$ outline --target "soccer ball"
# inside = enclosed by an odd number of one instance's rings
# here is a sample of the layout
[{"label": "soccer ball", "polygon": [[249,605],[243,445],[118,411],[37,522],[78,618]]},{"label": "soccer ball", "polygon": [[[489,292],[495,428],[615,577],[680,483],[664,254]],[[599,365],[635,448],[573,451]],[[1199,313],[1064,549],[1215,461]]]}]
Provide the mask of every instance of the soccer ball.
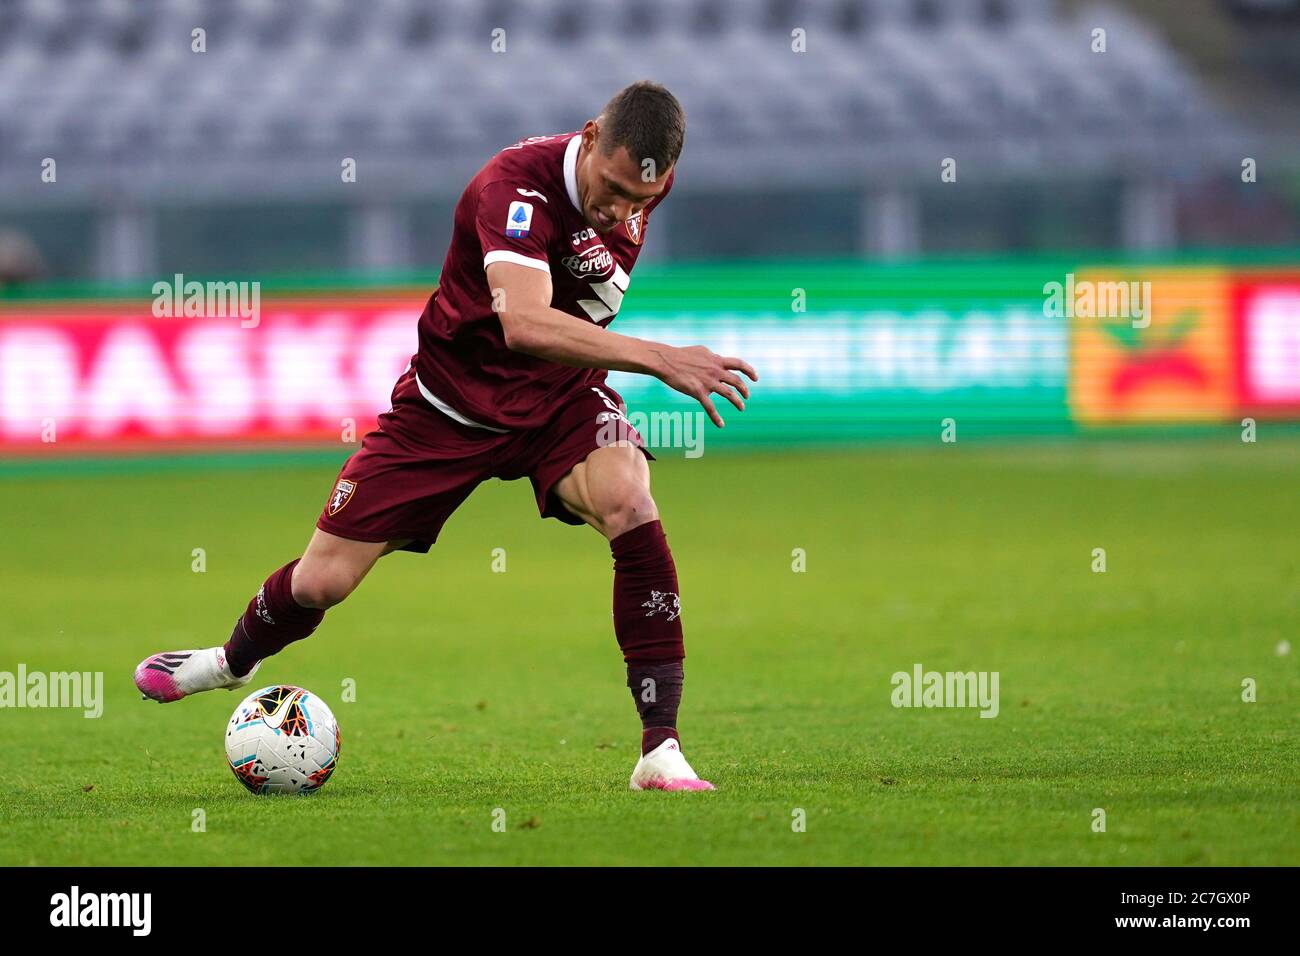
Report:
[{"label": "soccer ball", "polygon": [[318,791],[334,772],[339,752],[340,736],[336,719],[324,702],[303,688],[287,685],[263,687],[249,695],[235,709],[226,730],[226,750],[230,768],[243,785],[254,794],[304,794]]}]

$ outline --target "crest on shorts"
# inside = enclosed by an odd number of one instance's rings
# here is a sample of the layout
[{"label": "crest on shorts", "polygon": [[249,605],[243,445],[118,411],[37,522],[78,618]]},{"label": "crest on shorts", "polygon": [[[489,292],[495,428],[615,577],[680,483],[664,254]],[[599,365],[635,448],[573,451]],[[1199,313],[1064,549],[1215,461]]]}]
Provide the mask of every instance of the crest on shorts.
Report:
[{"label": "crest on shorts", "polygon": [[643,210],[630,217],[624,223],[627,234],[634,244],[640,245],[642,240],[645,218]]},{"label": "crest on shorts", "polygon": [[355,492],[357,486],[356,482],[346,479],[340,479],[330,497],[327,510],[329,515],[333,516],[345,507]]}]

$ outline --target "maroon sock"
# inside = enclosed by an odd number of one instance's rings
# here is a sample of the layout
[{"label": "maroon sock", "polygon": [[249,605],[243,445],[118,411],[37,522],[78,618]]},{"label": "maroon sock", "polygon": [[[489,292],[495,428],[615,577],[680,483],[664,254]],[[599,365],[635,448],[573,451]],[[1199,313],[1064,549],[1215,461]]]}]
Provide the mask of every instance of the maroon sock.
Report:
[{"label": "maroon sock", "polygon": [[613,609],[615,633],[627,666],[629,686],[643,723],[643,754],[670,737],[676,738],[676,719],[682,691],[684,648],[677,574],[661,523],[656,520],[639,526],[611,540],[614,563]]},{"label": "maroon sock", "polygon": [[654,664],[628,663],[628,685],[641,718],[643,728],[642,753],[648,753],[668,739],[680,739],[676,728],[677,716],[683,688],[683,667],[681,661]]},{"label": "maroon sock", "polygon": [[613,539],[610,544],[614,563],[613,609],[615,633],[626,662],[659,663],[684,659],[684,650],[677,576],[674,563],[660,522],[656,520],[639,526]]},{"label": "maroon sock", "polygon": [[236,676],[244,676],[261,660],[279,652],[291,643],[308,637],[320,623],[324,616],[323,610],[302,607],[293,599],[291,587],[293,570],[298,563],[297,558],[272,574],[261,587],[237,622],[229,640],[224,646],[227,663]]}]

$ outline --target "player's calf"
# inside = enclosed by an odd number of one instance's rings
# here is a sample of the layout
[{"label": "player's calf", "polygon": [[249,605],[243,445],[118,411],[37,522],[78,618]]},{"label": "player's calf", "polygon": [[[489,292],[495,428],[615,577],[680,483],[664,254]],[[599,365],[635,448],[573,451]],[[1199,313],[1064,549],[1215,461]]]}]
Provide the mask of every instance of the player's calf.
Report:
[{"label": "player's calf", "polygon": [[302,605],[295,599],[293,592],[294,573],[302,559],[297,559],[278,569],[261,586],[237,621],[224,650],[230,669],[237,675],[248,673],[258,662],[279,652],[292,643],[310,636],[323,619],[324,609]]},{"label": "player's calf", "polygon": [[[644,455],[632,444],[598,447],[556,484],[555,491],[566,507],[608,538],[614,562],[613,614],[615,633],[627,667],[627,681],[643,726],[642,753],[648,764],[638,764],[633,789],[651,788],[650,780],[698,779],[681,758],[676,724],[682,694],[684,649],[678,581],[674,561],[649,488],[649,471]],[[704,789],[691,784],[683,789]]]},{"label": "player's calf", "polygon": [[679,590],[675,566],[661,523],[657,520],[639,525],[609,542],[614,562],[613,614],[615,635],[626,662],[628,683],[643,726],[643,753],[648,753],[670,738],[677,739],[676,726],[684,679],[683,671],[684,647]]},{"label": "player's calf", "polygon": [[713,785],[700,780],[681,753],[677,722],[684,681],[684,647],[679,590],[675,565],[661,523],[657,519],[640,523],[610,540],[615,565],[614,588],[614,623],[616,636],[625,658],[629,686],[642,723],[642,758],[633,772],[630,789],[711,790]]},{"label": "player's calf", "polygon": [[325,610],[342,602],[359,584],[381,556],[401,546],[403,542],[360,542],[342,538],[317,529],[303,557],[280,568],[266,580],[237,622],[224,649],[231,668],[237,674],[245,673],[259,661],[278,653],[290,644],[309,637],[324,617]]}]

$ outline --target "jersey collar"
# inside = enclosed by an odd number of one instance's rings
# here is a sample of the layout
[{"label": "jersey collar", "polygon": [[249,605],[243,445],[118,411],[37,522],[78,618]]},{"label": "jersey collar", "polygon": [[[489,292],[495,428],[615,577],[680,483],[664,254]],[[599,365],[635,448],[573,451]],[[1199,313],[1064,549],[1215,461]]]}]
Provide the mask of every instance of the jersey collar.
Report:
[{"label": "jersey collar", "polygon": [[576,179],[576,166],[578,154],[581,143],[581,132],[572,136],[567,145],[564,157],[563,169],[565,186],[570,200],[575,209],[581,212]]}]

